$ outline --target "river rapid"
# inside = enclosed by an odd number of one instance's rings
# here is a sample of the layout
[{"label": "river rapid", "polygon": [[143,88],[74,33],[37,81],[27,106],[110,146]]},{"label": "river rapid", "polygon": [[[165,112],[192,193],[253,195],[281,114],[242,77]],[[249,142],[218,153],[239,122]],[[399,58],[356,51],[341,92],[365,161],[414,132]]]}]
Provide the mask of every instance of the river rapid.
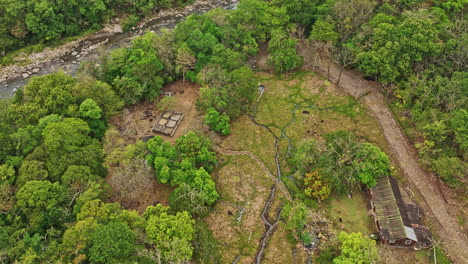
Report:
[{"label": "river rapid", "polygon": [[28,59],[32,62],[22,66],[18,63],[0,68],[0,98],[12,97],[18,89],[21,89],[27,82],[30,77],[48,74],[56,71],[61,70],[72,75],[76,74],[82,61],[91,60],[96,60],[99,55],[98,49],[102,47],[110,50],[131,45],[132,39],[148,32],[159,32],[163,29],[168,29],[175,28],[178,22],[183,21],[188,15],[195,14],[202,14],[214,8],[235,9],[239,0],[210,0],[208,1],[196,1],[192,4],[178,10],[174,9],[165,10],[160,12],[155,16],[142,22],[139,26],[132,28],[132,30],[121,33],[121,29],[119,25],[108,25],[102,30],[78,40],[63,45],[54,49],[47,49],[39,53],[32,53]]}]

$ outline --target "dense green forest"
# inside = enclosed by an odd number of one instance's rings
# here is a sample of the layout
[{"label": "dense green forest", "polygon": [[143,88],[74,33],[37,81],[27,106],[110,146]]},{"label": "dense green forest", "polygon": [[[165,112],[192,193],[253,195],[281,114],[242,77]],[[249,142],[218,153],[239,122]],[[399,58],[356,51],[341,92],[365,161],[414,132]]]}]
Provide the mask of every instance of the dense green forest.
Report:
[{"label": "dense green forest", "polygon": [[100,29],[104,23],[108,22],[112,18],[116,16],[123,18],[122,24],[125,29],[132,27],[142,18],[160,9],[184,5],[190,3],[190,1],[178,0],[167,0],[155,1],[139,0],[135,1],[127,0],[59,1],[37,0],[0,0],[0,53],[14,50],[29,44],[46,43],[66,37],[70,36],[74,36],[88,30],[94,31]]},{"label": "dense green forest", "polygon": [[[383,84],[386,93],[398,110],[405,110],[420,140],[416,141],[422,160],[451,187],[464,189],[467,174],[468,122],[467,102],[468,89],[466,0],[433,1],[429,2],[415,0],[386,2],[349,0],[310,1],[306,0],[243,0],[234,11],[215,9],[204,15],[191,15],[173,30],[147,34],[134,40],[132,46],[101,54],[100,63],[84,62],[75,78],[62,72],[32,78],[13,98],[0,100],[0,263],[183,263],[190,260],[200,263],[220,263],[217,243],[207,226],[201,221],[219,197],[211,175],[218,163],[210,140],[203,135],[191,132],[181,137],[172,145],[158,137],[126,146],[119,143],[115,130],[109,129],[108,120],[126,106],[158,98],[163,85],[181,79],[199,84],[201,88],[196,108],[206,114],[204,121],[212,130],[224,135],[230,134],[229,121],[251,111],[257,95],[258,80],[248,61],[259,52],[259,44],[268,43],[268,62],[277,74],[287,74],[301,67],[305,61],[295,52],[298,42],[308,42],[311,51],[344,67],[353,67]],[[0,50],[8,50],[32,43],[41,43],[99,28],[103,22],[116,15],[135,21],[157,9],[185,3],[181,1],[28,1],[0,0]],[[291,166],[306,177],[302,186],[306,195],[322,201],[333,191],[340,192],[375,185],[376,176],[390,173],[389,159],[380,149],[368,143],[359,143],[352,133],[339,132],[325,136],[325,143],[305,142],[290,158]],[[142,215],[117,203],[105,203],[112,190],[104,179],[111,164],[121,164],[123,177],[130,178],[145,169],[153,170],[158,182],[176,187],[167,207],[161,205],[149,206]],[[370,245],[359,236],[344,233],[339,237],[342,249],[365,243],[373,257],[361,263],[374,259],[376,245]],[[343,250],[333,263],[353,263],[354,259]],[[301,228],[302,222],[292,223],[292,229]],[[354,161],[348,164],[340,163],[344,158]]]}]

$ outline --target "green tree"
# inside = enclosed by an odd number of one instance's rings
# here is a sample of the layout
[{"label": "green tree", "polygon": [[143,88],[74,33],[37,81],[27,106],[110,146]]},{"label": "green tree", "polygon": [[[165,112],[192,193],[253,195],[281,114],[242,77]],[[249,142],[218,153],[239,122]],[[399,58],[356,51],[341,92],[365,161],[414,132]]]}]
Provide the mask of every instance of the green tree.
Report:
[{"label": "green tree", "polygon": [[6,164],[1,164],[0,167],[0,184],[5,183],[3,182],[8,182],[9,184],[13,184],[15,180],[15,172],[14,168]]},{"label": "green tree", "polygon": [[145,215],[147,222],[146,232],[148,237],[156,247],[162,258],[162,261],[166,263],[178,263],[188,261],[191,259],[193,252],[193,247],[191,243],[193,239],[195,231],[194,226],[195,221],[190,216],[187,212],[179,212],[175,215],[168,214],[168,208],[159,204],[156,206],[151,206],[147,207]]},{"label": "green tree", "polygon": [[102,164],[103,157],[102,148],[99,142],[89,136],[90,129],[86,122],[80,119],[72,118],[66,118],[60,122],[48,124],[44,129],[42,133],[43,137],[43,144],[30,154],[31,158],[36,157],[46,163],[46,166],[51,180],[56,181],[60,179],[60,177],[70,165],[77,165],[88,166],[96,176],[102,173]]},{"label": "green tree", "polygon": [[19,126],[23,126],[29,124],[36,124],[41,117],[52,114],[65,115],[67,112],[69,105],[74,104],[76,99],[71,92],[71,88],[77,81],[70,76],[60,71],[55,73],[38,77],[31,78],[28,83],[24,86],[24,90],[23,95],[19,102],[15,103],[11,106],[14,118]]},{"label": "green tree", "polygon": [[101,109],[96,102],[92,99],[87,99],[81,103],[79,110],[80,114],[80,116],[86,119],[86,118],[93,119],[100,119],[102,115],[102,111]]},{"label": "green tree", "polygon": [[191,50],[189,49],[185,43],[184,43],[177,49],[175,61],[176,65],[176,71],[180,73],[182,73],[183,81],[184,83],[185,81],[185,77],[187,72],[193,69],[194,69],[196,63],[196,59],[193,55]]},{"label": "green tree", "polygon": [[127,259],[135,253],[135,247],[136,237],[135,235],[126,224],[119,222],[111,222],[104,225],[98,225],[91,234],[89,252],[89,260],[95,263],[112,263],[121,262]]},{"label": "green tree", "polygon": [[365,48],[357,54],[358,68],[368,75],[377,76],[379,80],[385,83],[390,83],[399,80],[410,73],[414,64],[422,61],[424,56],[433,56],[438,54],[441,50],[441,43],[438,38],[438,31],[434,24],[435,22],[427,11],[421,10],[414,12],[405,12],[402,21],[391,24],[387,22],[381,23],[375,26],[369,39],[365,39],[368,45],[360,45]]},{"label": "green tree", "polygon": [[334,264],[345,264],[354,263],[365,264],[378,263],[379,259],[379,255],[376,246],[375,241],[368,238],[363,237],[360,233],[351,233],[341,232],[339,236],[341,254],[336,258],[333,261]]},{"label": "green tree", "polygon": [[208,108],[205,117],[205,123],[214,131],[220,133],[225,136],[229,135],[230,133],[229,117],[223,113],[224,114],[221,114],[213,108]]},{"label": "green tree", "polygon": [[352,164],[357,168],[357,177],[361,183],[365,185],[369,188],[375,187],[378,178],[383,176],[384,177],[390,175],[390,161],[387,155],[377,147],[369,143],[364,143],[360,145]]},{"label": "green tree", "polygon": [[268,44],[268,50],[270,53],[268,60],[274,67],[275,71],[280,73],[289,72],[296,69],[301,67],[303,64],[303,58],[297,55],[296,48],[297,41],[291,38],[286,31],[280,30],[272,30],[271,34],[271,38]]},{"label": "green tree", "polygon": [[102,110],[102,114],[106,120],[107,119],[118,112],[124,105],[121,99],[116,94],[112,89],[110,85],[104,82],[99,81],[89,76],[79,76],[78,81],[72,88],[72,94],[76,97],[78,102],[82,102],[88,98],[94,100],[97,104]]},{"label": "green tree", "polygon": [[171,96],[164,96],[158,103],[158,109],[162,111],[168,111],[174,109],[174,104],[175,106],[176,101],[175,97]]},{"label": "green tree", "polygon": [[19,172],[18,178],[16,182],[16,185],[21,187],[21,186],[25,185],[28,181],[35,180],[37,181],[42,180],[47,180],[49,179],[49,175],[44,162],[35,160],[25,160],[21,165]]},{"label": "green tree", "polygon": [[33,181],[28,182],[22,187],[18,191],[15,196],[17,201],[16,205],[26,216],[31,227],[39,229],[62,224],[63,219],[62,219],[64,212],[62,207],[68,198],[66,188],[58,183],[52,183],[48,181]]}]

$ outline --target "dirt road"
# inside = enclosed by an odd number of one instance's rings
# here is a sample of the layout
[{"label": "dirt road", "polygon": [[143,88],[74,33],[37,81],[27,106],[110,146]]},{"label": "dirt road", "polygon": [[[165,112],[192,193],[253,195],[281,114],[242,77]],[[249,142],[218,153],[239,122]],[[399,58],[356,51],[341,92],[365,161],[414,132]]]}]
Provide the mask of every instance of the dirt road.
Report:
[{"label": "dirt road", "polygon": [[[450,205],[444,199],[436,186],[435,179],[421,168],[418,159],[418,155],[414,147],[410,143],[397,122],[389,108],[381,91],[381,87],[379,83],[365,80],[359,72],[352,70],[343,70],[339,86],[345,91],[356,98],[360,98],[361,103],[365,104],[381,125],[393,155],[399,165],[404,176],[408,181],[420,193],[426,204],[421,205],[427,211],[426,215],[432,219],[438,226],[438,230],[437,234],[442,241],[444,249],[449,257],[456,263],[468,263],[468,241],[457,222],[452,210],[450,210]],[[306,66],[327,75],[327,64],[304,55],[306,62]],[[336,83],[339,73],[339,68],[335,65],[330,65],[330,78],[332,82]]]}]

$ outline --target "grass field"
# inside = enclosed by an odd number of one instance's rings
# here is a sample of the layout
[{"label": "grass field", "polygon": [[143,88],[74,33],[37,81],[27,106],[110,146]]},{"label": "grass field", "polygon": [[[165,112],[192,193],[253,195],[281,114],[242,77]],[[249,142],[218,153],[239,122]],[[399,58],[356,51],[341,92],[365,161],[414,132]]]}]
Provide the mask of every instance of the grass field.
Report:
[{"label": "grass field", "polygon": [[[257,106],[256,121],[269,127],[273,131],[274,136],[265,129],[254,124],[249,116],[241,116],[231,123],[232,134],[226,137],[220,142],[220,146],[225,149],[251,152],[261,159],[271,172],[276,175],[275,154],[275,135],[279,140],[280,163],[283,176],[290,174],[287,161],[289,153],[302,141],[311,138],[321,140],[324,134],[340,130],[351,130],[361,141],[373,143],[388,153],[388,148],[379,124],[360,103],[345,94],[321,76],[308,72],[298,72],[294,76],[280,77],[265,73],[259,73],[258,78],[265,87],[265,91]],[[231,263],[237,259],[239,263],[253,263],[265,228],[260,216],[263,207],[269,196],[273,182],[252,159],[246,156],[219,156],[222,165],[215,174],[218,191],[221,197],[213,211],[205,220],[209,225],[215,236],[220,242],[224,263]],[[324,211],[334,234],[338,235],[340,231],[357,232],[367,235],[376,231],[367,212],[367,198],[365,192],[355,192],[351,198],[334,194],[326,201],[318,204],[310,199],[309,203],[314,210]],[[284,222],[280,222],[269,241],[263,257],[264,263],[305,263],[308,257],[303,248],[285,227]],[[379,247],[384,263],[390,263],[399,257],[414,263],[430,263],[427,251],[416,252],[407,250],[400,251],[387,247]],[[270,219],[274,216],[285,200],[278,191],[269,213]],[[302,192],[288,177],[287,187],[293,192]]]}]

